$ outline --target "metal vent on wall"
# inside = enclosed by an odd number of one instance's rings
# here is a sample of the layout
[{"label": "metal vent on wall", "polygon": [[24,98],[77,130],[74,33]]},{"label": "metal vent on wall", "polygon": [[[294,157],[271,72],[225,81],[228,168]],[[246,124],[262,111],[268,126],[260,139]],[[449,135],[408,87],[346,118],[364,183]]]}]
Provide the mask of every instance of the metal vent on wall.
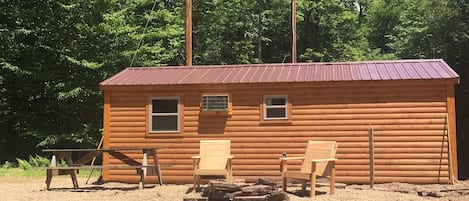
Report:
[{"label": "metal vent on wall", "polygon": [[202,103],[203,107],[203,111],[227,111],[230,109],[228,108],[229,102],[229,96],[227,95],[204,95],[203,98]]}]

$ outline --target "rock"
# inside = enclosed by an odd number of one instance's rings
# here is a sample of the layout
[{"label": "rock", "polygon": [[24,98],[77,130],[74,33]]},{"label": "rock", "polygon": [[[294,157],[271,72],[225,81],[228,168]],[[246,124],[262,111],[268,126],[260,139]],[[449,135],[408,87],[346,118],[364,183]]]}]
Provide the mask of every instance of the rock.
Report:
[{"label": "rock", "polygon": [[234,197],[233,201],[267,201],[268,197],[268,195],[263,195],[261,196],[244,196]]},{"label": "rock", "polygon": [[213,186],[216,185],[214,186],[219,185],[226,184],[226,182],[222,180],[210,180],[209,179],[208,186]]},{"label": "rock", "polygon": [[433,197],[438,198],[445,197],[446,195],[446,193],[438,191],[421,191],[417,193],[419,196],[428,197]]},{"label": "rock", "polygon": [[241,191],[241,188],[238,186],[234,184],[218,184],[214,185],[208,186],[203,189],[203,196],[206,196],[208,193],[216,191],[220,191],[228,193],[236,192],[237,191]]},{"label": "rock", "polygon": [[[235,179],[234,184],[235,185],[242,187],[247,186],[249,186],[253,184],[251,183],[246,183],[244,179]],[[208,186],[215,186],[220,185],[227,184],[226,181],[222,180],[211,180],[208,182]]]},{"label": "rock", "polygon": [[458,191],[458,194],[463,196],[468,195],[469,195],[469,190],[467,189],[462,190]]},{"label": "rock", "polygon": [[275,182],[265,179],[259,179],[255,185],[251,183],[245,183],[241,182],[232,184],[227,184],[222,181],[216,180],[209,181],[209,185],[203,189],[200,197],[194,196],[188,196],[184,198],[184,201],[226,201],[289,201],[288,195],[285,193],[277,190],[279,185]]},{"label": "rock", "polygon": [[274,191],[274,193],[273,191],[269,197],[268,197],[267,201],[290,201],[290,200],[286,192],[280,191]]},{"label": "rock", "polygon": [[183,197],[183,201],[208,201],[208,197],[203,197],[198,193],[192,193],[188,194]]},{"label": "rock", "polygon": [[218,191],[215,191],[211,192],[211,193],[207,195],[208,199],[208,200],[213,201],[230,201],[230,197],[229,196],[226,192]]},{"label": "rock", "polygon": [[241,190],[243,193],[243,195],[256,196],[260,195],[264,195],[272,193],[272,186],[264,185],[256,185],[252,186],[249,186],[241,188]]},{"label": "rock", "polygon": [[246,183],[246,180],[242,178],[235,178],[234,181],[234,183]]},{"label": "rock", "polygon": [[229,194],[234,192],[241,191],[240,187],[234,184],[213,184],[213,185],[205,187],[203,190],[202,196],[207,197],[208,197],[209,200],[214,201],[227,201],[231,200]]},{"label": "rock", "polygon": [[281,187],[280,182],[275,182],[271,180],[263,178],[259,178],[256,183],[255,185],[266,185],[276,188],[276,187],[280,187],[280,185]]},{"label": "rock", "polygon": [[237,191],[232,193],[228,193],[224,196],[228,198],[230,199],[228,200],[234,200],[235,197],[242,196],[242,191]]}]

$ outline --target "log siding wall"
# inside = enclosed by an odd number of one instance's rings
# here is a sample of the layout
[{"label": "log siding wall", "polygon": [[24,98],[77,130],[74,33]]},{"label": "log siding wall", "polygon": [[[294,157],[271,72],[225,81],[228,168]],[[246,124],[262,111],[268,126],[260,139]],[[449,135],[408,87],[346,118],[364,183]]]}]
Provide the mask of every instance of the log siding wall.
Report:
[{"label": "log siding wall", "polygon": [[[162,146],[167,148],[158,152],[160,163],[173,165],[162,170],[164,183],[192,183],[192,163],[190,156],[198,154],[200,139],[228,139],[232,141],[233,169],[235,178],[255,179],[261,177],[280,177],[278,158],[286,151],[290,157],[303,154],[308,140],[335,140],[340,144],[337,153],[337,182],[352,183],[367,183],[369,179],[368,152],[368,126],[373,125],[375,137],[375,182],[444,183],[448,182],[449,171],[448,164],[448,143],[445,129],[447,110],[447,84],[431,85],[373,85],[321,87],[292,84],[288,87],[238,87],[234,85],[215,88],[171,86],[144,88],[135,87],[135,90],[122,89],[105,90],[105,142],[105,147]],[[148,133],[148,110],[149,98],[157,96],[175,96],[179,96],[183,105],[183,112],[181,118],[183,129],[179,134],[162,134]],[[261,121],[263,95],[288,95],[290,107],[289,121]],[[207,115],[200,112],[201,94],[230,93],[232,104],[231,115]],[[120,170],[106,170],[103,178],[108,181],[138,182],[138,178],[134,171]],[[120,163],[115,158],[105,158],[103,162],[111,164]],[[289,168],[298,169],[300,163],[290,163]],[[128,154],[140,161],[139,155],[130,153]],[[155,182],[156,178],[149,176],[150,181]]]}]

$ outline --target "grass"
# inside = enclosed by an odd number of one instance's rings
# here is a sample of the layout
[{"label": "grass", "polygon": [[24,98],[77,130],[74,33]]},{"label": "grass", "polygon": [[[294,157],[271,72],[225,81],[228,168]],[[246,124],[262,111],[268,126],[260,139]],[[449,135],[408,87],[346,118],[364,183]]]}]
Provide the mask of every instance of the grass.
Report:
[{"label": "grass", "polygon": [[19,168],[0,168],[0,177],[4,177],[23,178],[41,178],[41,177],[45,178],[45,171],[44,169],[34,168],[27,170],[26,170]]},{"label": "grass", "polygon": [[[0,168],[0,177],[21,178],[45,178],[46,176],[46,172],[45,168],[34,168],[27,170],[26,170],[19,168]],[[76,176],[80,177],[84,177],[85,178],[89,176],[91,172],[91,170],[80,170],[78,175]],[[100,175],[100,170],[96,170],[92,172],[92,177],[96,177]]]},{"label": "grass", "polygon": [[[46,169],[43,167],[49,167],[50,161],[48,158],[36,155],[35,156],[31,156],[27,159],[22,159],[16,158],[17,162],[10,162],[6,161],[4,164],[0,165],[0,177],[23,178],[46,178]],[[88,177],[90,174],[92,172],[92,176],[100,176],[100,170],[91,171],[93,170],[80,170],[78,176],[79,177]],[[59,161],[59,166],[64,165],[64,161]]]}]

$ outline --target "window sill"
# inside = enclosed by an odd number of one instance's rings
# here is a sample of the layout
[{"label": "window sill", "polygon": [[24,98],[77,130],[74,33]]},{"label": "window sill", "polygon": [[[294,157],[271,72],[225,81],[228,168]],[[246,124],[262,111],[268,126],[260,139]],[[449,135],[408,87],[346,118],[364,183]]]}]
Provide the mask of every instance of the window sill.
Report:
[{"label": "window sill", "polygon": [[200,115],[214,115],[227,116],[231,116],[231,111],[200,111]]},{"label": "window sill", "polygon": [[261,125],[278,124],[292,124],[292,121],[289,119],[262,119],[260,123],[261,123]]},{"label": "window sill", "polygon": [[183,137],[182,133],[181,131],[177,131],[171,132],[170,131],[164,132],[159,132],[151,131],[153,132],[148,132],[146,133],[146,137]]}]

